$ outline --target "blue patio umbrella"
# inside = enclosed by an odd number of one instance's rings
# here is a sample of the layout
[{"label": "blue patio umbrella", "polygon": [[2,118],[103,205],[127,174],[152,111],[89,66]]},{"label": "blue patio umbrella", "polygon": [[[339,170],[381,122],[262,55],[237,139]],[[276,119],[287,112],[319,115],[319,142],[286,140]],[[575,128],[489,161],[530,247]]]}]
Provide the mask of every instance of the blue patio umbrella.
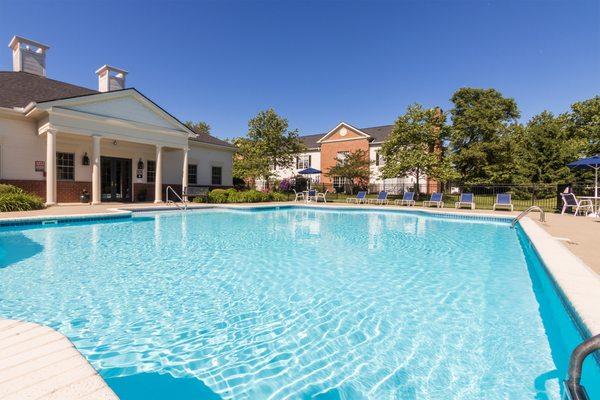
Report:
[{"label": "blue patio umbrella", "polygon": [[[321,171],[311,167],[298,171],[299,174],[306,175],[320,174],[321,172]],[[310,185],[310,180],[309,182],[309,187]]]},{"label": "blue patio umbrella", "polygon": [[585,168],[587,167],[595,169],[595,197],[598,197],[598,171],[600,168],[600,154],[587,158],[583,158],[568,164],[569,168]]}]

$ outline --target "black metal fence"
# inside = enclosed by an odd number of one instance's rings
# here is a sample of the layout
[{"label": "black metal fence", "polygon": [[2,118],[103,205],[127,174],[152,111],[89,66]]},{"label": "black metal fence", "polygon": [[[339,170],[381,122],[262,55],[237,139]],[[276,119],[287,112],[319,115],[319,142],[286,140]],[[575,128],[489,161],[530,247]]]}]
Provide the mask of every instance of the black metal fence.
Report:
[{"label": "black metal fence", "polygon": [[[496,184],[492,185],[483,184],[446,183],[436,188],[421,183],[417,202],[428,200],[432,191],[443,191],[443,199],[446,207],[454,207],[454,203],[459,199],[460,193],[473,193],[477,209],[492,209],[498,193],[510,193],[515,210],[523,210],[533,205],[539,206],[547,211],[558,211],[562,206],[562,201],[560,195],[567,187],[578,196],[594,196],[594,183],[578,183],[571,185],[558,183],[554,184]],[[393,184],[378,183],[368,185],[368,198],[375,198],[379,192],[384,190],[388,192],[388,199],[393,200],[402,197],[403,193],[409,191],[415,191],[415,184]],[[328,191],[326,200],[336,202],[345,202],[348,197],[354,197],[359,188],[336,187],[331,184],[314,184],[311,186],[321,192]],[[295,199],[292,191],[288,196],[289,201]]]}]

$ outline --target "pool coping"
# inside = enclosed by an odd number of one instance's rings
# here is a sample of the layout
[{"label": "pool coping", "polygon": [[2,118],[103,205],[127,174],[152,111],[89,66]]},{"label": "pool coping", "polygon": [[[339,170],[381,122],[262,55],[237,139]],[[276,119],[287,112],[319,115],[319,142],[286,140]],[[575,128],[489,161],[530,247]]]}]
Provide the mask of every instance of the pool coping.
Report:
[{"label": "pool coping", "polygon": [[66,336],[47,326],[18,320],[0,319],[0,398],[7,400],[40,399],[58,399],[117,400],[117,396],[95,369]]}]

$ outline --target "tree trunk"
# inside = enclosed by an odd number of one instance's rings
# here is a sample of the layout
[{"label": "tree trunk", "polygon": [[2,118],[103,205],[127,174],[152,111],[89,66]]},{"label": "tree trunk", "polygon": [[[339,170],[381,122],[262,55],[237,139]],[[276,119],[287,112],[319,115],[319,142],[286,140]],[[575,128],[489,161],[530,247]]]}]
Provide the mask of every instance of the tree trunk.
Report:
[{"label": "tree trunk", "polygon": [[419,200],[420,194],[420,181],[419,183],[420,177],[420,172],[418,168],[415,172],[416,183],[415,190],[415,196],[416,200]]}]

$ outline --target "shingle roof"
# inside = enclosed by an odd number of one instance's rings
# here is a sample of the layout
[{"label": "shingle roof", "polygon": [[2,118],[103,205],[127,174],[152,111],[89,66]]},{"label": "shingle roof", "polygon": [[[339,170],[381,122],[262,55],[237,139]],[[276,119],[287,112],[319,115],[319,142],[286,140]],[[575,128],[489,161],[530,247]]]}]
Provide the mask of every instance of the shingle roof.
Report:
[{"label": "shingle roof", "polygon": [[0,107],[12,108],[17,107],[21,108],[26,106],[31,102],[40,102],[84,95],[94,94],[100,92],[94,90],[24,72],[0,71]]},{"label": "shingle roof", "polygon": [[211,135],[205,134],[199,134],[194,138],[190,138],[190,140],[204,143],[227,147],[236,148],[236,146],[226,141],[217,138]]},{"label": "shingle roof", "polygon": [[[391,133],[393,129],[394,125],[385,125],[383,126],[372,127],[364,128],[358,128],[363,132],[367,134],[373,138],[372,142],[384,142]],[[318,140],[325,136],[327,132],[325,133],[302,136],[299,137],[306,146],[310,149],[314,149],[319,147]]]}]

